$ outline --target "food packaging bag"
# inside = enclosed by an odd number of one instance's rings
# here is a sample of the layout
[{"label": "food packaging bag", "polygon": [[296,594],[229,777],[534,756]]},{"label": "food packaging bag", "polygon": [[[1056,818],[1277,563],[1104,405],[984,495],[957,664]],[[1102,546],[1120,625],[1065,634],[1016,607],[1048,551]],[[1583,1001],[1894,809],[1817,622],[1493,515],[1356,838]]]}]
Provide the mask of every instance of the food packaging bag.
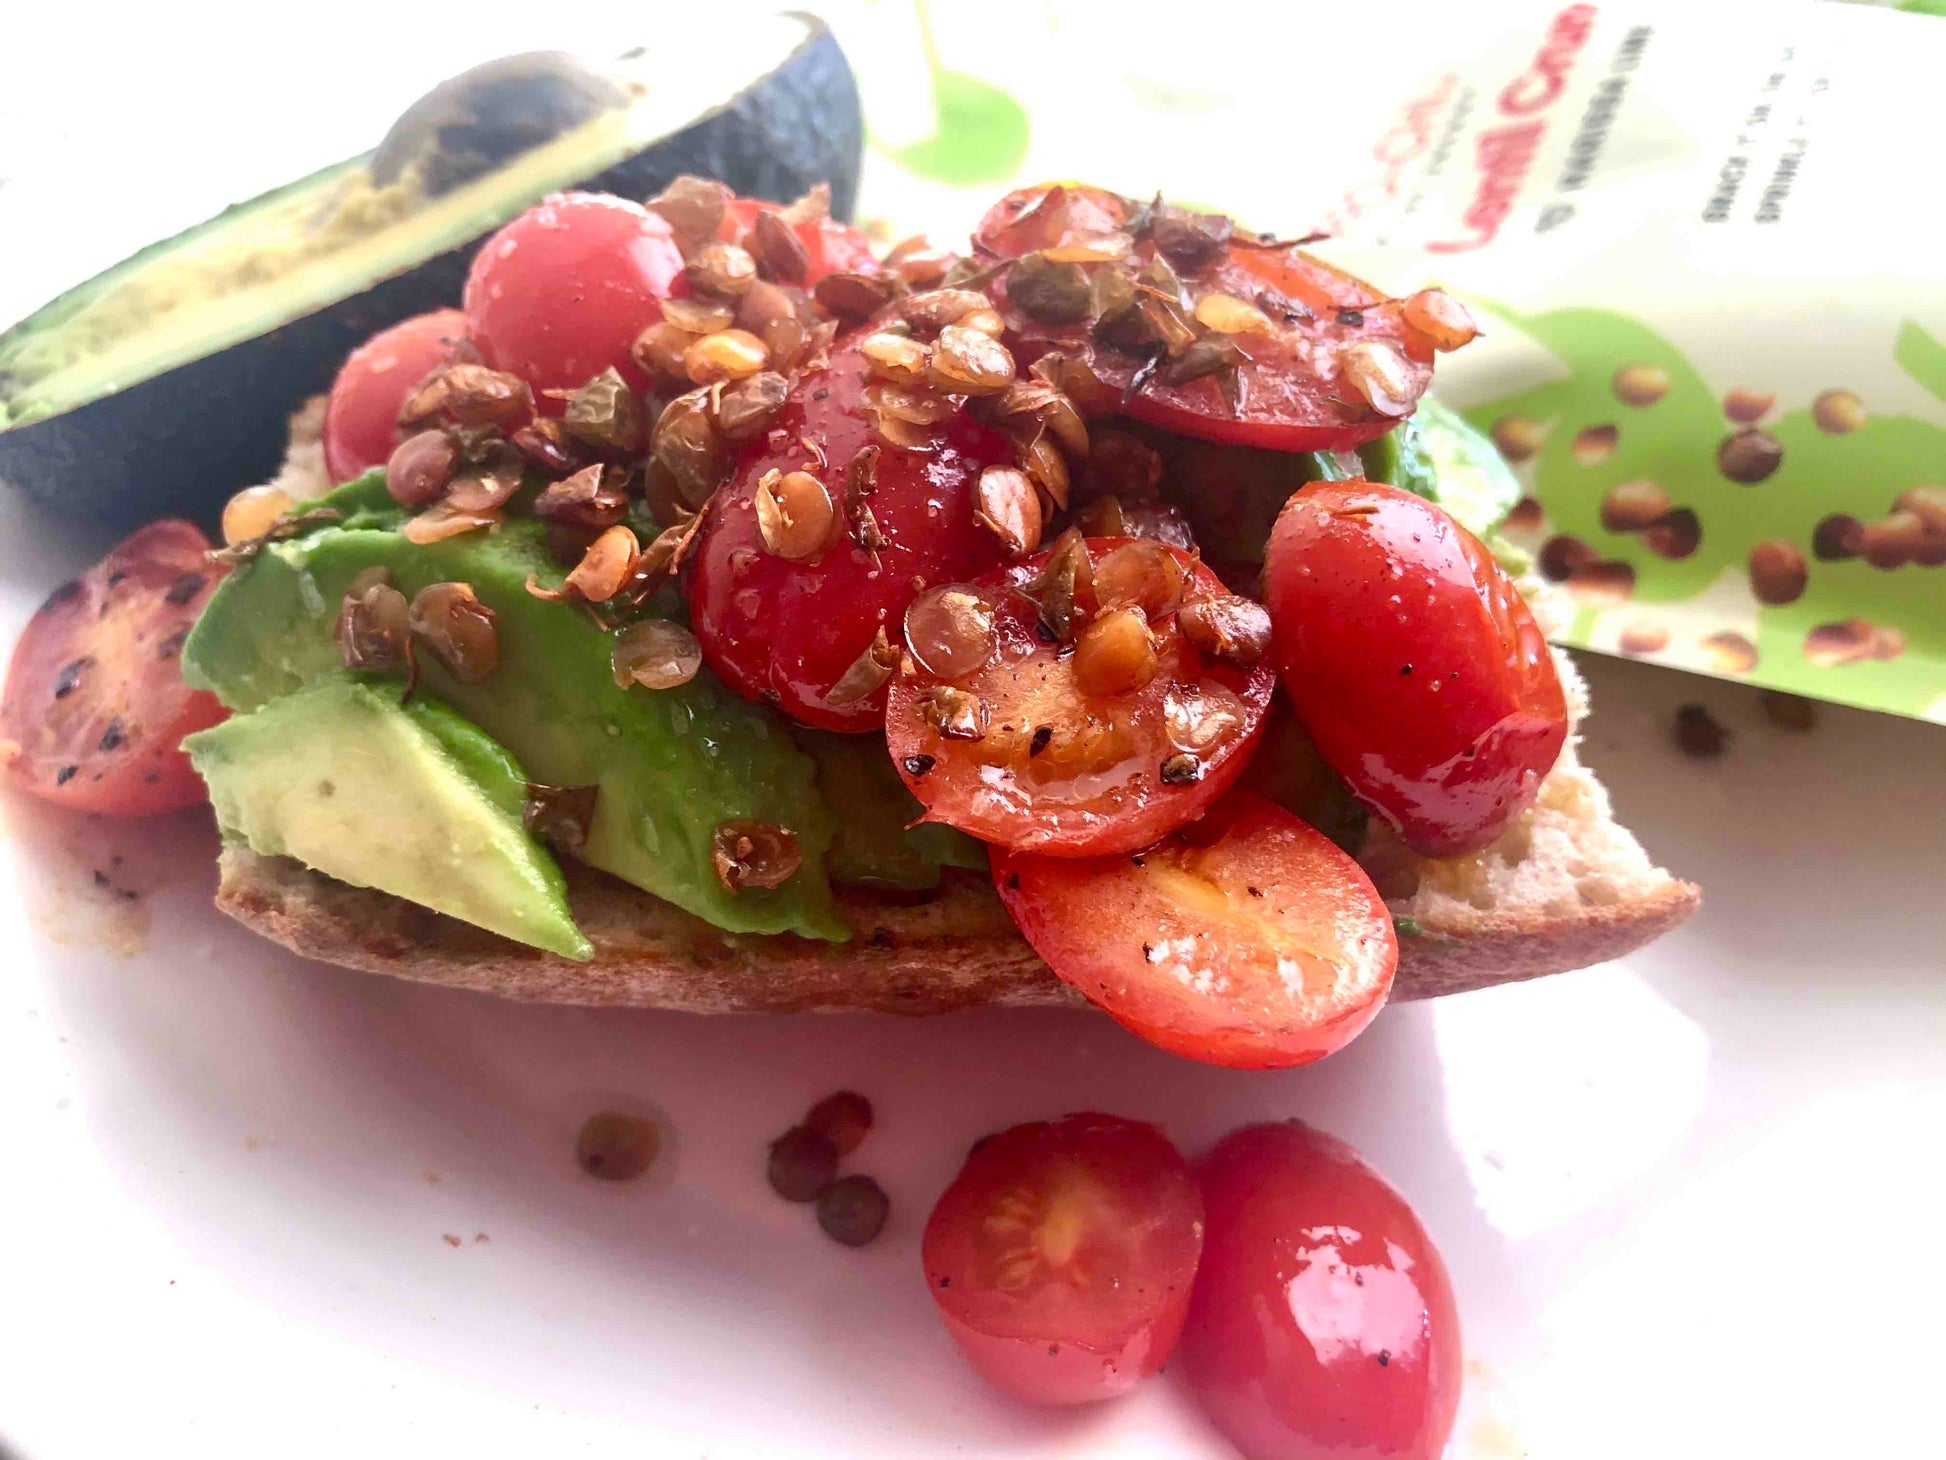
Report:
[{"label": "food packaging bag", "polygon": [[[1824,3],[1731,7],[1565,4],[1422,15],[1356,35],[1319,29],[1307,6],[1211,38],[1114,23],[1115,11],[1070,5],[988,35],[917,8],[904,28],[880,5],[872,35],[842,30],[860,68],[876,137],[863,208],[953,243],[1007,186],[1065,176],[1223,210],[1284,235],[1328,229],[1316,251],[1398,294],[1437,282],[1470,302],[1484,336],[1440,363],[1434,390],[1494,436],[1528,491],[1504,530],[1571,598],[1560,642],[1946,723],[1946,209],[1930,155],[1946,58],[1946,20]],[[875,52],[911,49],[900,94],[874,92]],[[1091,86],[1073,85],[1077,57],[1085,58]]]}]

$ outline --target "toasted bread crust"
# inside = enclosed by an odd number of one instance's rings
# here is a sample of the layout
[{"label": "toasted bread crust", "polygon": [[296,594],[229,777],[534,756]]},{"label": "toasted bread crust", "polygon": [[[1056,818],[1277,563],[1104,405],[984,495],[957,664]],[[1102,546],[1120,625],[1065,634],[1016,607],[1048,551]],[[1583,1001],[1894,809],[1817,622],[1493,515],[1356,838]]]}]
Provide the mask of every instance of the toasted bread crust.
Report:
[{"label": "toasted bread crust", "polygon": [[[950,872],[936,895],[912,903],[854,891],[842,903],[858,935],[850,944],[830,944],[789,936],[733,936],[604,874],[570,865],[570,897],[578,922],[598,950],[585,965],[526,947],[389,895],[338,883],[297,863],[231,846],[223,852],[217,905],[231,917],[302,955],[349,967],[536,1002],[649,1007],[697,1012],[870,1010],[926,1015],[983,1004],[1073,1006],[1085,1001],[1053,975],[1021,938],[985,878]],[[1563,971],[1622,956],[1682,921],[1700,902],[1695,886],[1672,879],[1635,898],[1554,915],[1513,912],[1473,919],[1463,935],[1433,926],[1403,937],[1394,999],[1430,997]]]}]

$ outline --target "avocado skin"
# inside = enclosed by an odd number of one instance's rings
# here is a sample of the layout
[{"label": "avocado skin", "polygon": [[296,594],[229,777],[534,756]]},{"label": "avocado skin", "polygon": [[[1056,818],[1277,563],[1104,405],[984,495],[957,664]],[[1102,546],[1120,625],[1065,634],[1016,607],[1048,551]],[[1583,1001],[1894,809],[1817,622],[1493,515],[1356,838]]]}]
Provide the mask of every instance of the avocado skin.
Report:
[{"label": "avocado skin", "polygon": [[[121,532],[162,515],[188,516],[213,529],[225,500],[242,486],[266,480],[277,470],[286,447],[287,417],[306,397],[327,389],[346,355],[373,333],[412,315],[456,303],[482,234],[353,295],[211,356],[199,358],[75,409],[0,431],[0,481],[54,510]],[[819,181],[830,182],[834,216],[850,217],[863,149],[863,124],[855,82],[840,47],[820,21],[794,55],[720,109],[577,186],[638,199],[651,197],[681,172],[718,177],[743,195],[792,199]]]}]

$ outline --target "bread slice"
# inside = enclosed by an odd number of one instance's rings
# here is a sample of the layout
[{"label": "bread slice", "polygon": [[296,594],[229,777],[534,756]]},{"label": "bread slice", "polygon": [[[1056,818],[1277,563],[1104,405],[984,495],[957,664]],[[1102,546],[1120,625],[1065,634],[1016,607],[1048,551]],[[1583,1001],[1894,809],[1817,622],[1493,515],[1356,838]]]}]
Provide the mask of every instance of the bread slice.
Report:
[{"label": "bread slice", "polygon": [[[1022,939],[985,878],[955,871],[923,901],[846,891],[840,901],[858,936],[843,946],[788,936],[729,936],[688,913],[599,872],[569,864],[570,899],[579,923],[598,951],[591,963],[577,963],[518,944],[381,892],[340,884],[295,862],[231,846],[222,855],[218,908],[303,956],[349,967],[537,1002],[652,1007],[696,1012],[873,1010],[923,1015],[978,1005],[1079,1005],[1081,996],[1054,977]],[[1472,857],[1436,862],[1416,858],[1391,838],[1376,834],[1362,858],[1405,925],[1394,999],[1423,998],[1569,970],[1624,955],[1678,924],[1698,906],[1699,890],[1654,866],[1633,836],[1615,822],[1605,790],[1577,760],[1572,741],[1534,804],[1494,846]],[[1575,720],[1586,705],[1581,680],[1563,660]]]},{"label": "bread slice", "polygon": [[[978,1005],[1081,1005],[1082,997],[1052,974],[1020,936],[985,877],[950,871],[936,894],[918,900],[846,891],[840,901],[858,936],[843,946],[788,936],[729,935],[676,907],[602,873],[568,863],[569,896],[579,924],[598,950],[592,962],[576,963],[502,938],[388,894],[338,883],[294,861],[230,846],[223,852],[217,904],[226,914],[302,955],[338,965],[537,1002],[650,1007],[696,1012],[873,1010],[923,1015]],[[1634,837],[1615,821],[1606,791],[1577,758],[1578,728],[1587,711],[1586,687],[1567,656],[1556,653],[1575,731],[1532,807],[1490,848],[1466,858],[1434,861],[1414,856],[1376,822],[1360,858],[1403,924],[1394,1000],[1431,997],[1578,968],[1624,955],[1677,925],[1699,906],[1700,891],[1654,865]],[[277,482],[298,499],[326,487],[316,440],[321,405],[314,400],[292,418],[291,451]],[[1544,626],[1553,614],[1546,584],[1521,583]]]}]

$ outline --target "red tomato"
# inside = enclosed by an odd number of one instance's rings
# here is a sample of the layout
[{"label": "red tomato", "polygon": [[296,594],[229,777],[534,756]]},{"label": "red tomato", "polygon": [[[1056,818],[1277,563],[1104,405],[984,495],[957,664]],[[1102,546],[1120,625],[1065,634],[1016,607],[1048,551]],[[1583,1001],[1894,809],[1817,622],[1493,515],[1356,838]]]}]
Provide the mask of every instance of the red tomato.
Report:
[{"label": "red tomato", "polygon": [[[694,627],[709,665],[733,689],[812,725],[843,731],[872,731],[884,720],[884,690],[845,705],[830,705],[825,697],[883,629],[896,644],[906,608],[922,587],[983,573],[1005,557],[998,539],[975,520],[977,480],[984,466],[1013,461],[1009,441],[962,410],[938,429],[931,452],[894,446],[877,436],[866,397],[867,370],[856,346],[835,350],[829,367],[800,376],[769,435],[746,449],[729,482],[712,498],[688,589]],[[789,559],[766,550],[754,502],[767,473],[809,471],[824,485],[832,520],[824,545],[805,558]],[[868,505],[884,542],[874,554],[848,535],[845,516],[851,464],[868,448],[876,448],[875,487]]]},{"label": "red tomato", "polygon": [[[1227,338],[1236,351],[1234,369],[1197,374],[1171,381],[1173,355],[1151,374],[1143,368],[1160,345],[1106,342],[1094,317],[1051,324],[1012,304],[1005,273],[989,287],[1024,364],[1053,348],[1080,359],[1116,393],[1136,388],[1124,407],[1128,415],[1182,435],[1284,451],[1343,450],[1375,438],[1410,413],[1432,378],[1433,342],[1404,318],[1403,305],[1355,278],[1287,245],[1270,247],[1252,235],[1239,234],[1208,260],[1179,264],[1179,315],[1208,345]],[[1054,183],[1016,191],[987,212],[974,236],[977,249],[1008,260],[1048,248],[1109,253],[1125,248],[1121,258],[1073,259],[1093,277],[1110,270],[1133,278],[1157,257],[1158,244],[1138,205],[1100,189]],[[1356,381],[1382,379],[1384,410]],[[1198,310],[1227,304],[1229,317],[1211,313],[1206,327]],[[1237,322],[1246,306],[1257,311],[1248,329]]]},{"label": "red tomato", "polygon": [[207,793],[179,745],[183,736],[217,723],[226,713],[211,694],[186,688],[179,673],[180,646],[224,571],[205,559],[210,545],[199,529],[187,521],[165,520],[140,528],[82,577],[58,588],[35,613],[15,649],[0,706],[0,728],[12,780],[26,791],[63,807],[115,816],[140,816],[174,810],[203,801]]},{"label": "red tomato", "polygon": [[1398,953],[1392,919],[1381,897],[1357,863],[1317,830],[1265,800],[1239,789],[1224,799],[1204,819],[1138,854],[1085,860],[990,849],[999,894],[1026,939],[1055,972],[1139,1036],[1175,1054],[1233,1068],[1287,1067],[1309,1063],[1344,1046],[1370,1023],[1390,990]]},{"label": "red tomato", "polygon": [[1400,489],[1355,480],[1306,486],[1284,507],[1273,530],[1264,571],[1282,681],[1306,729],[1332,768],[1416,850],[1428,856],[1457,856],[1489,845],[1532,800],[1560,753],[1568,729],[1564,694],[1544,637],[1514,585],[1482,544],[1437,506]]},{"label": "red tomato", "polygon": [[446,309],[415,316],[376,334],[350,354],[336,376],[327,399],[322,433],[326,467],[334,484],[344,483],[372,468],[384,465],[400,440],[396,419],[408,393],[438,366],[451,362],[464,347],[466,318],[459,310]]},{"label": "red tomato", "polygon": [[[1184,550],[1146,539],[1087,539],[1095,588],[1083,604],[1105,619],[1129,583],[1149,580],[1119,567],[1166,568],[1182,586],[1150,603],[1148,634],[1154,653],[1153,675],[1137,685],[1102,691],[1092,672],[1091,624],[1065,646],[1044,630],[1036,604],[1023,592],[1045,573],[1058,548],[964,586],[992,617],[992,646],[981,661],[955,674],[934,674],[919,643],[893,682],[885,721],[889,749],[906,782],[935,819],[992,843],[1059,857],[1094,857],[1144,847],[1198,816],[1242,773],[1270,702],[1275,678],[1265,661],[1245,669],[1204,658],[1182,633],[1175,605],[1187,594],[1232,598],[1219,579]],[[976,736],[941,721],[942,695],[974,708]],[[1124,586],[1104,601],[1111,582]]]},{"label": "red tomato", "polygon": [[662,319],[661,305],[685,266],[667,221],[641,206],[613,196],[571,192],[551,195],[506,225],[481,247],[471,266],[463,297],[469,332],[489,366],[522,377],[533,389],[541,412],[558,416],[565,404],[544,394],[550,390],[574,390],[612,366],[639,391],[648,381],[630,357],[630,346],[642,330]]},{"label": "red tomato", "polygon": [[1186,1312],[1202,1239],[1202,1201],[1183,1158],[1155,1126],[1099,1114],[1075,1114],[1056,1121],[1018,1125],[977,1142],[961,1172],[934,1208],[924,1232],[922,1256],[929,1289],[953,1338],[976,1371],[998,1388],[1029,1401],[1051,1404],[1077,1403],[1125,1393],[1161,1368],[1173,1350]]},{"label": "red tomato", "polygon": [[[865,236],[857,229],[826,217],[796,223],[793,229],[806,250],[807,270],[804,279],[779,279],[781,283],[808,288],[827,275],[838,271],[878,275],[882,268]],[[767,211],[783,214],[786,210],[778,204],[750,198],[735,198],[729,205],[718,236],[724,241],[751,247],[750,234],[758,214]]]},{"label": "red tomato", "polygon": [[1209,1225],[1181,1352],[1191,1388],[1218,1429],[1250,1460],[1435,1459],[1444,1452],[1459,1399],[1462,1363],[1459,1325],[1451,1285],[1440,1256],[1408,1204],[1346,1145],[1296,1122],[1247,1127],[1226,1137],[1198,1167]]}]

